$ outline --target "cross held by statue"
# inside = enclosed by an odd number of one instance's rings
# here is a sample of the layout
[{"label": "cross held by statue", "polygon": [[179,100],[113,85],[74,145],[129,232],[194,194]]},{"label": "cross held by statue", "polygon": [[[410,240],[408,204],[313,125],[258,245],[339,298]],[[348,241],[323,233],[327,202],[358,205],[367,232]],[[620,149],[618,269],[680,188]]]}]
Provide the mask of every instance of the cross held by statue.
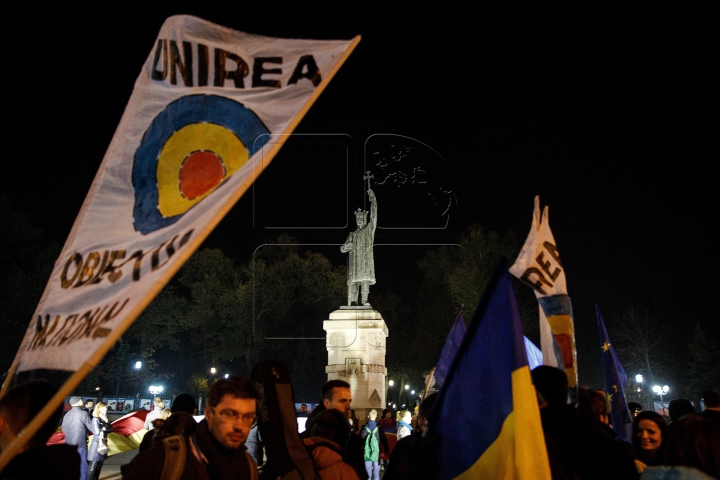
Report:
[{"label": "cross held by statue", "polygon": [[371,188],[370,181],[371,178],[375,178],[374,177],[371,173],[371,171],[367,171],[365,177],[364,175],[363,179],[366,179],[368,183],[368,190]]}]

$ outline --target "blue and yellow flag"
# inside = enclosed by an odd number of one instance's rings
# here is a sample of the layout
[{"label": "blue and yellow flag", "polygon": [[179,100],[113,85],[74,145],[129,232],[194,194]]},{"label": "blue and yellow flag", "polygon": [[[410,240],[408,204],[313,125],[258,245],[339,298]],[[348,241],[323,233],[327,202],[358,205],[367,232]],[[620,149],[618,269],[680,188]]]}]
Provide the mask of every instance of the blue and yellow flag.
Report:
[{"label": "blue and yellow flag", "polygon": [[444,479],[550,479],[551,476],[535,390],[531,381],[518,306],[508,272],[507,260],[503,259],[498,264],[449,371],[429,420],[432,431],[439,436],[441,473]]},{"label": "blue and yellow flag", "polygon": [[617,432],[616,440],[623,440],[632,444],[632,438],[631,434],[632,426],[632,421],[629,409],[624,393],[624,389],[627,384],[627,376],[611,343],[603,320],[598,305],[596,305],[596,313],[598,325],[606,384],[606,390],[611,407],[611,416],[613,428]]}]

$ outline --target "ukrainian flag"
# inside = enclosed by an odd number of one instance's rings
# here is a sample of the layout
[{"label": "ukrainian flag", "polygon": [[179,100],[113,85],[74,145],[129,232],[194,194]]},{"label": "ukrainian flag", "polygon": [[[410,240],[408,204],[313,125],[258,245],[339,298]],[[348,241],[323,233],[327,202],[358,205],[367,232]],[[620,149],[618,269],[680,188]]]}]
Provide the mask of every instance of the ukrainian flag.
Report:
[{"label": "ukrainian flag", "polygon": [[441,472],[443,479],[550,479],[551,475],[535,391],[532,383],[527,360],[519,311],[509,274],[507,260],[503,258],[499,263],[469,326],[463,342],[454,360],[429,420],[432,431],[439,436]]}]

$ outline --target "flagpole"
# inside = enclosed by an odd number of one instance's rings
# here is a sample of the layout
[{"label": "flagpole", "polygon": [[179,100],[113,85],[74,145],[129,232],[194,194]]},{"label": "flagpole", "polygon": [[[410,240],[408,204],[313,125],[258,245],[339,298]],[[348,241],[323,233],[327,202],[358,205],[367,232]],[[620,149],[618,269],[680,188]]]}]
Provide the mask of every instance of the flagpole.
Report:
[{"label": "flagpole", "polygon": [[14,375],[17,368],[17,357],[13,362],[7,373],[5,380],[2,385],[0,389],[0,399],[2,399],[7,391]]},{"label": "flagpole", "polygon": [[423,399],[427,398],[427,393],[434,377],[435,368],[434,366],[431,370],[429,375],[426,384],[423,395]]}]

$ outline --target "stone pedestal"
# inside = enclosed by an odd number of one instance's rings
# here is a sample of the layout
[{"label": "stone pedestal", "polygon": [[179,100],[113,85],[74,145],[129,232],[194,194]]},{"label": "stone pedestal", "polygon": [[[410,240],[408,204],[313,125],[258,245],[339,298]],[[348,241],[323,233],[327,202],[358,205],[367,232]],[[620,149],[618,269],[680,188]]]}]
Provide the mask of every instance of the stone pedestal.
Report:
[{"label": "stone pedestal", "polygon": [[389,334],[387,326],[380,313],[369,307],[356,307],[344,307],[331,313],[328,320],[323,321],[323,327],[326,332],[326,346],[328,353],[328,364],[325,369],[329,380],[339,379],[350,383],[353,398],[352,406],[362,426],[367,420],[367,412],[373,408],[378,410],[378,419],[385,407],[387,370],[385,366],[386,338]]}]

